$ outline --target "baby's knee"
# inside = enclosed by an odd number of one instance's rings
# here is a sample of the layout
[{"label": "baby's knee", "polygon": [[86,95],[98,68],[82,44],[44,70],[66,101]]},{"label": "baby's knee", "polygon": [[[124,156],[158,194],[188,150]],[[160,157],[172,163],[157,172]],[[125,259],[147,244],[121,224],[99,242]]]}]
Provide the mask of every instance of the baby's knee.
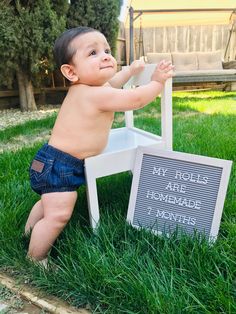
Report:
[{"label": "baby's knee", "polygon": [[72,212],[68,211],[63,211],[56,213],[49,218],[52,222],[55,225],[59,227],[61,227],[62,225],[62,227],[66,225],[70,219],[72,214]]}]

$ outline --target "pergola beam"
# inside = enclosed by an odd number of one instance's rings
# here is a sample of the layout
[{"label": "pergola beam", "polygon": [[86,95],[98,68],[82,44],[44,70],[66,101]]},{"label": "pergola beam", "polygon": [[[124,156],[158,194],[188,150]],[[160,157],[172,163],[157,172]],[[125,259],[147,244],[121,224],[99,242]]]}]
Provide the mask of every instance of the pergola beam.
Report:
[{"label": "pergola beam", "polygon": [[199,8],[197,9],[169,9],[151,10],[144,10],[140,9],[136,10],[133,10],[134,13],[174,13],[191,12],[230,12],[234,10],[233,8]]}]

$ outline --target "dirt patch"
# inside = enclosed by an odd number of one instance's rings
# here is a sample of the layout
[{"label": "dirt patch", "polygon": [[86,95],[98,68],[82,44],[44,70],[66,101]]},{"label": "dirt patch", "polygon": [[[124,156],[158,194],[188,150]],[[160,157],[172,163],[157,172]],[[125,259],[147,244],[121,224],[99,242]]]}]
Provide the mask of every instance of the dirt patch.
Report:
[{"label": "dirt patch", "polygon": [[0,313],[3,314],[18,314],[22,313],[27,314],[45,314],[50,313],[45,311],[28,301],[27,301],[20,296],[20,294],[14,292],[1,285],[0,286]]},{"label": "dirt patch", "polygon": [[[4,298],[5,302],[8,302],[10,308],[9,300],[10,300],[12,296],[16,296],[18,301],[20,300],[18,308],[16,308],[16,312],[13,312],[15,306],[12,306],[12,312],[0,312],[1,314],[5,313],[12,314],[44,314],[48,313],[59,314],[89,314],[91,313],[89,309],[81,308],[76,308],[71,306],[66,302],[59,299],[53,296],[45,295],[40,291],[35,288],[29,286],[25,284],[17,284],[13,278],[4,273],[0,273],[0,297],[2,295],[2,291],[6,291],[6,293],[9,297]],[[1,287],[3,288],[1,292]],[[1,300],[0,303],[1,306]]]}]

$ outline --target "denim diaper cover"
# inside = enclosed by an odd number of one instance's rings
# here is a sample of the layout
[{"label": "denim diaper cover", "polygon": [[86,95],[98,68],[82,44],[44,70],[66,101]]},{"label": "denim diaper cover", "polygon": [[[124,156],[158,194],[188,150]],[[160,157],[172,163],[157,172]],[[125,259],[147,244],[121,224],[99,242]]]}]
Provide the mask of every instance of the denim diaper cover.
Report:
[{"label": "denim diaper cover", "polygon": [[53,192],[60,192],[73,191],[77,190],[79,186],[85,184],[84,165],[84,161],[77,158],[57,149],[52,146],[45,144],[37,153],[32,162],[30,168],[30,181],[32,189],[37,193],[41,195],[42,194]]}]

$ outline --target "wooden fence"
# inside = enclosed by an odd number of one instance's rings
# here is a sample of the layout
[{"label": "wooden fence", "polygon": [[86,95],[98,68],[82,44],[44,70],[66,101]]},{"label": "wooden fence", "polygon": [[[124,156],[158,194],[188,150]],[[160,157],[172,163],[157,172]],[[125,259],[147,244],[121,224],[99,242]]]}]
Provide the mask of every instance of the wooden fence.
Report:
[{"label": "wooden fence", "polygon": [[[181,52],[204,51],[210,51],[221,50],[223,58],[224,56],[230,33],[231,25],[190,25],[188,26],[176,26],[162,27],[144,28],[140,30],[140,28],[134,28],[134,58],[137,59],[142,55],[148,52]],[[227,55],[226,54],[225,60],[236,60],[236,25],[233,30]],[[129,29],[125,29],[126,39],[126,59],[128,62],[129,54]]]}]

